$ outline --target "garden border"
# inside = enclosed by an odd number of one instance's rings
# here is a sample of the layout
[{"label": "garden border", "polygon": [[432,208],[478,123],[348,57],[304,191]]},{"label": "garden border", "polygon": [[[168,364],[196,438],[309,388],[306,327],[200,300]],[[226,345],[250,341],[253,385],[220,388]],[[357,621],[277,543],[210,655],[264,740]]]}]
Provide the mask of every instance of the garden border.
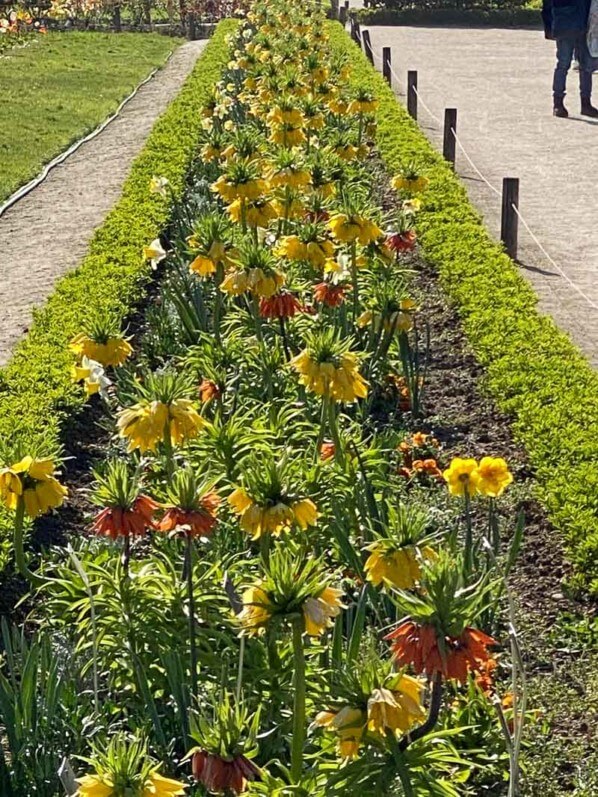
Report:
[{"label": "garden border", "polygon": [[[109,316],[123,324],[141,298],[152,274],[152,267],[142,256],[142,248],[158,236],[168,222],[172,199],[149,192],[150,179],[155,175],[168,178],[174,199],[180,197],[198,143],[202,120],[200,112],[229,57],[226,39],[239,23],[235,20],[224,20],[219,25],[178,94],[155,124],[141,152],[133,163],[119,199],[91,240],[88,252],[79,267],[61,279],[43,307],[34,312],[34,320],[26,337],[16,347],[9,362],[0,372],[0,438],[27,453],[52,450],[60,446],[62,425],[65,419],[83,407],[86,397],[71,378],[72,356],[67,344],[86,322]],[[11,526],[10,517],[1,516],[0,532],[8,531]]]},{"label": "garden border", "polygon": [[353,83],[373,90],[379,100],[377,146],[391,173],[414,161],[429,179],[418,218],[418,233],[424,256],[437,270],[444,291],[457,308],[472,349],[486,371],[485,386],[500,408],[512,417],[515,436],[524,445],[536,477],[538,497],[565,538],[568,554],[577,571],[572,584],[598,595],[598,381],[598,375],[564,332],[560,331],[552,319],[539,313],[535,292],[499,244],[492,239],[457,176],[400,103],[384,78],[377,72],[339,23],[329,23],[333,47],[349,55],[353,66]]}]

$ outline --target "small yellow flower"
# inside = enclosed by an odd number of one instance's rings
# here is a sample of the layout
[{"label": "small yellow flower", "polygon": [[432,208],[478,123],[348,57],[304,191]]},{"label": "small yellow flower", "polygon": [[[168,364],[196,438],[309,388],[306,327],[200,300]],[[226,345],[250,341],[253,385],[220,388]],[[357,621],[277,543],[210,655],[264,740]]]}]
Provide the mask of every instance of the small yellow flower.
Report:
[{"label": "small yellow flower", "polygon": [[157,237],[150,245],[143,248],[143,256],[145,260],[150,260],[152,267],[156,268],[159,263],[167,257],[167,253],[162,246],[160,241]]},{"label": "small yellow flower", "polygon": [[306,530],[309,525],[315,525],[318,516],[317,507],[311,499],[303,499],[293,503],[291,506],[296,521],[302,530]]},{"label": "small yellow flower", "polygon": [[338,751],[342,759],[353,758],[358,754],[364,732],[366,728],[367,719],[364,711],[358,708],[350,706],[345,706],[337,712],[327,711],[319,712],[312,723],[312,727],[323,727],[336,733],[338,741]]},{"label": "small yellow flower", "polygon": [[340,213],[333,216],[329,221],[329,227],[334,238],[341,242],[348,243],[358,242],[363,245],[367,245],[382,237],[383,231],[373,222],[358,214],[350,215]]},{"label": "small yellow flower", "polygon": [[408,193],[415,194],[423,192],[426,188],[428,184],[428,178],[421,176],[407,176],[399,175],[394,177],[391,182],[394,189],[398,191],[404,191]]},{"label": "small yellow flower", "polygon": [[316,362],[306,349],[290,361],[291,365],[300,375],[300,382],[314,393],[332,398],[336,401],[352,402],[367,396],[368,382],[359,374],[357,357],[352,353],[348,352],[341,355],[337,366],[332,362]]},{"label": "small yellow flower", "polygon": [[475,459],[471,459],[454,458],[451,463],[448,469],[443,472],[443,476],[449,487],[449,491],[452,495],[459,496],[467,494],[471,497],[475,496],[478,491],[478,487],[480,476],[477,463]]},{"label": "small yellow flower", "polygon": [[243,270],[233,270],[226,275],[220,286],[221,291],[231,296],[239,296],[248,290],[248,286],[247,273]]},{"label": "small yellow flower", "polygon": [[507,486],[513,482],[513,477],[504,458],[485,457],[481,459],[478,469],[479,480],[477,486],[478,491],[482,494],[491,497],[498,497],[503,493]]},{"label": "small yellow flower", "polygon": [[310,597],[306,599],[303,605],[303,613],[305,625],[305,632],[311,636],[319,636],[332,624],[331,620],[338,615],[343,607],[341,602],[342,590],[331,587],[326,587],[318,597]]}]

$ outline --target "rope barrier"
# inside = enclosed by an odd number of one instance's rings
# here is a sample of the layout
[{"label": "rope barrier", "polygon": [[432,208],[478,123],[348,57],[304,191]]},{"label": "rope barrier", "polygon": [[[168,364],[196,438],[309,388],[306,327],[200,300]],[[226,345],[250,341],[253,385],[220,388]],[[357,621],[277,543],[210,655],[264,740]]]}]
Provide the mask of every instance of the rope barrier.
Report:
[{"label": "rope barrier", "polygon": [[121,102],[116,111],[89,134],[75,143],[68,149],[49,162],[37,176],[10,196],[4,204],[0,205],[0,217],[13,206],[41,184],[47,177],[51,170],[62,163],[83,145],[96,137],[113,121],[119,116],[125,106],[136,96],[140,89],[152,79],[158,71],[166,66],[173,54],[171,49],[163,64],[155,69]]},{"label": "rope barrier", "polygon": [[[512,208],[533,242],[548,261],[558,273],[580,297],[584,299],[592,309],[598,310],[598,306],[563,270],[549,254],[517,207],[512,203]],[[450,131],[454,138],[459,149],[471,167],[478,176],[495,195],[502,198],[502,192],[489,181],[477,166],[465,148],[455,129],[451,126]],[[429,107],[423,99],[417,88],[413,86],[412,88],[423,108],[436,123],[442,126],[443,122]],[[400,89],[403,85],[401,79],[390,64],[390,71]],[[553,289],[548,280],[549,288]],[[401,90],[399,93],[404,94]]]}]

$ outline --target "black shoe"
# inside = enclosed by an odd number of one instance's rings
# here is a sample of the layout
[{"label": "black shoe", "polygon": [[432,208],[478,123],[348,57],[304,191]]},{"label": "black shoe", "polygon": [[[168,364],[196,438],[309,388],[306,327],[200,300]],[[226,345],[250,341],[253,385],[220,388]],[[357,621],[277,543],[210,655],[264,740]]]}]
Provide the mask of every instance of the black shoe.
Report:
[{"label": "black shoe", "polygon": [[581,115],[587,116],[593,118],[598,118],[598,109],[592,106],[590,99],[582,99],[581,108]]},{"label": "black shoe", "polygon": [[553,116],[561,118],[568,118],[569,115],[562,98],[554,98]]}]

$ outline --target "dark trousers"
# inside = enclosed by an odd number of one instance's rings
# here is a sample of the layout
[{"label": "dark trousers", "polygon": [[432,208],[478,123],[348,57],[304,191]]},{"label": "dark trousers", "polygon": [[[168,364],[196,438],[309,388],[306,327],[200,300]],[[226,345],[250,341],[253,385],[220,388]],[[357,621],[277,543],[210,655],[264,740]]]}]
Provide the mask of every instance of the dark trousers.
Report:
[{"label": "dark trousers", "polygon": [[567,74],[571,66],[574,52],[578,58],[579,66],[580,96],[585,99],[590,99],[592,91],[592,80],[593,60],[588,49],[585,35],[557,38],[557,63],[554,74],[553,87],[553,94],[555,99],[562,99],[566,93]]}]

